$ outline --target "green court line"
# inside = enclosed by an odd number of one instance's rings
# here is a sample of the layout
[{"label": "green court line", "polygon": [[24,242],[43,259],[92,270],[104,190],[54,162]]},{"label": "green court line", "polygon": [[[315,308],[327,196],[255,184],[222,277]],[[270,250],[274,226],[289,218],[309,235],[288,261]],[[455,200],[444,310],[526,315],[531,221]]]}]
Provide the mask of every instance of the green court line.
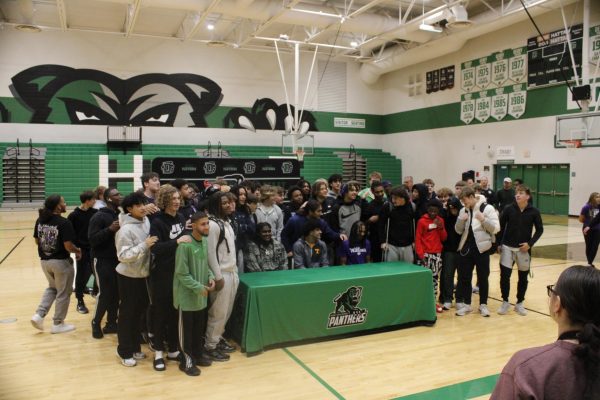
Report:
[{"label": "green court line", "polygon": [[332,387],[324,380],[320,377],[312,370],[298,358],[286,348],[281,349],[299,365],[329,391],[340,400],[344,400],[345,398]]},{"label": "green court line", "polygon": [[496,374],[447,386],[427,391],[396,398],[392,400],[437,400],[441,399],[448,400],[464,400],[479,397],[484,395],[491,394],[500,375]]}]

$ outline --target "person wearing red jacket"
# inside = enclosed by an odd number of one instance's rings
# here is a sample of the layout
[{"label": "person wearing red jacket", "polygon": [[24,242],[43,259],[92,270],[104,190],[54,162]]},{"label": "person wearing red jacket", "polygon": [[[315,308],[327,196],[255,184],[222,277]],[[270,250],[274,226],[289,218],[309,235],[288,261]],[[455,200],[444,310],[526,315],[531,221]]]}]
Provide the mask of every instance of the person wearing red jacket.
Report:
[{"label": "person wearing red jacket", "polygon": [[[427,204],[427,213],[420,218],[417,225],[416,232],[415,246],[418,259],[418,264],[430,269],[432,273],[434,293],[435,298],[437,299],[438,285],[438,278],[442,263],[442,259],[441,255],[443,248],[442,242],[446,241],[447,235],[443,220],[439,215],[442,205],[438,199],[431,199]],[[442,309],[440,304],[436,302],[436,312],[441,313]]]}]

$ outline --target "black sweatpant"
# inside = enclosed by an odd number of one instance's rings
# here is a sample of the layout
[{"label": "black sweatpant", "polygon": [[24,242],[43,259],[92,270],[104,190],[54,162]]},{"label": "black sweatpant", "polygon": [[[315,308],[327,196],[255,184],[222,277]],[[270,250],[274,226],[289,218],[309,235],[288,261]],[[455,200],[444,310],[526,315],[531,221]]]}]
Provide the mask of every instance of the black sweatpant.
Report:
[{"label": "black sweatpant", "polygon": [[206,332],[207,320],[207,308],[197,311],[183,311],[179,308],[179,322],[178,326],[179,340],[179,349],[183,356],[181,361],[186,369],[194,366],[199,359],[204,348],[204,340]]},{"label": "black sweatpant", "polygon": [[81,259],[76,261],[76,268],[75,291],[75,295],[78,300],[83,300],[84,292],[86,288],[86,285],[90,278],[92,274],[92,270],[90,254],[90,249],[81,247]]},{"label": "black sweatpant", "polygon": [[473,267],[477,268],[476,269],[479,288],[480,304],[487,304],[489,289],[489,284],[488,279],[490,271],[489,262],[490,258],[487,252],[482,254],[477,250],[473,249],[463,250],[460,253],[458,274],[459,286],[456,290],[461,292],[461,298],[464,299],[465,304],[471,305],[472,287]]},{"label": "black sweatpant", "polygon": [[151,285],[152,305],[149,309],[153,312],[151,320],[153,337],[152,340],[155,351],[165,351],[164,341],[168,343],[168,351],[173,352],[177,351],[178,347],[178,312],[173,305],[173,277],[169,278],[162,275],[152,275],[151,273],[150,278]]},{"label": "black sweatpant", "polygon": [[[512,272],[512,268],[500,264],[500,282],[501,294],[504,301],[509,301],[510,284],[510,279]],[[520,303],[524,301],[525,295],[528,285],[528,277],[529,271],[522,271],[518,270],[517,298],[517,303]]]},{"label": "black sweatpant", "polygon": [[140,330],[140,317],[146,309],[149,301],[148,296],[147,283],[145,278],[132,278],[117,273],[118,286],[120,299],[119,312],[118,337],[118,343],[117,352],[121,358],[129,358],[133,357],[133,353],[141,351],[140,341],[141,337]]},{"label": "black sweatpant", "polygon": [[96,299],[96,308],[94,313],[93,320],[99,327],[106,312],[107,316],[107,323],[112,324],[117,324],[117,317],[119,301],[119,295],[117,279],[117,273],[115,269],[118,264],[118,260],[114,259],[94,258],[94,270],[99,290]]},{"label": "black sweatpant", "polygon": [[600,243],[600,232],[595,230],[596,229],[592,229],[588,231],[587,235],[584,235],[585,243],[585,247],[586,257],[588,264],[593,265],[597,254]]}]

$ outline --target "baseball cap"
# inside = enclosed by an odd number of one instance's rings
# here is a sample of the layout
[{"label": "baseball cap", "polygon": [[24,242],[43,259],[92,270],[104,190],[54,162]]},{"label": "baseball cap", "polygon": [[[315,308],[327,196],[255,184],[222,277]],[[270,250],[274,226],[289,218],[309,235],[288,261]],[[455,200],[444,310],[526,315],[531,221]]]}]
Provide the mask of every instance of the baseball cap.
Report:
[{"label": "baseball cap", "polygon": [[505,177],[503,181],[506,182],[512,183],[512,179],[509,177]]}]

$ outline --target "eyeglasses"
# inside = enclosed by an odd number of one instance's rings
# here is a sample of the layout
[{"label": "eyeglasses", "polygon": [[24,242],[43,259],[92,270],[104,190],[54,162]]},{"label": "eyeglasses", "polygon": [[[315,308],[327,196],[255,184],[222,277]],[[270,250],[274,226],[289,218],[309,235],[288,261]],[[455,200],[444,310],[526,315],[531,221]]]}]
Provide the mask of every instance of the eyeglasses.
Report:
[{"label": "eyeglasses", "polygon": [[555,290],[554,289],[554,284],[550,285],[547,285],[547,294],[549,298],[551,295],[552,294],[557,294]]}]

